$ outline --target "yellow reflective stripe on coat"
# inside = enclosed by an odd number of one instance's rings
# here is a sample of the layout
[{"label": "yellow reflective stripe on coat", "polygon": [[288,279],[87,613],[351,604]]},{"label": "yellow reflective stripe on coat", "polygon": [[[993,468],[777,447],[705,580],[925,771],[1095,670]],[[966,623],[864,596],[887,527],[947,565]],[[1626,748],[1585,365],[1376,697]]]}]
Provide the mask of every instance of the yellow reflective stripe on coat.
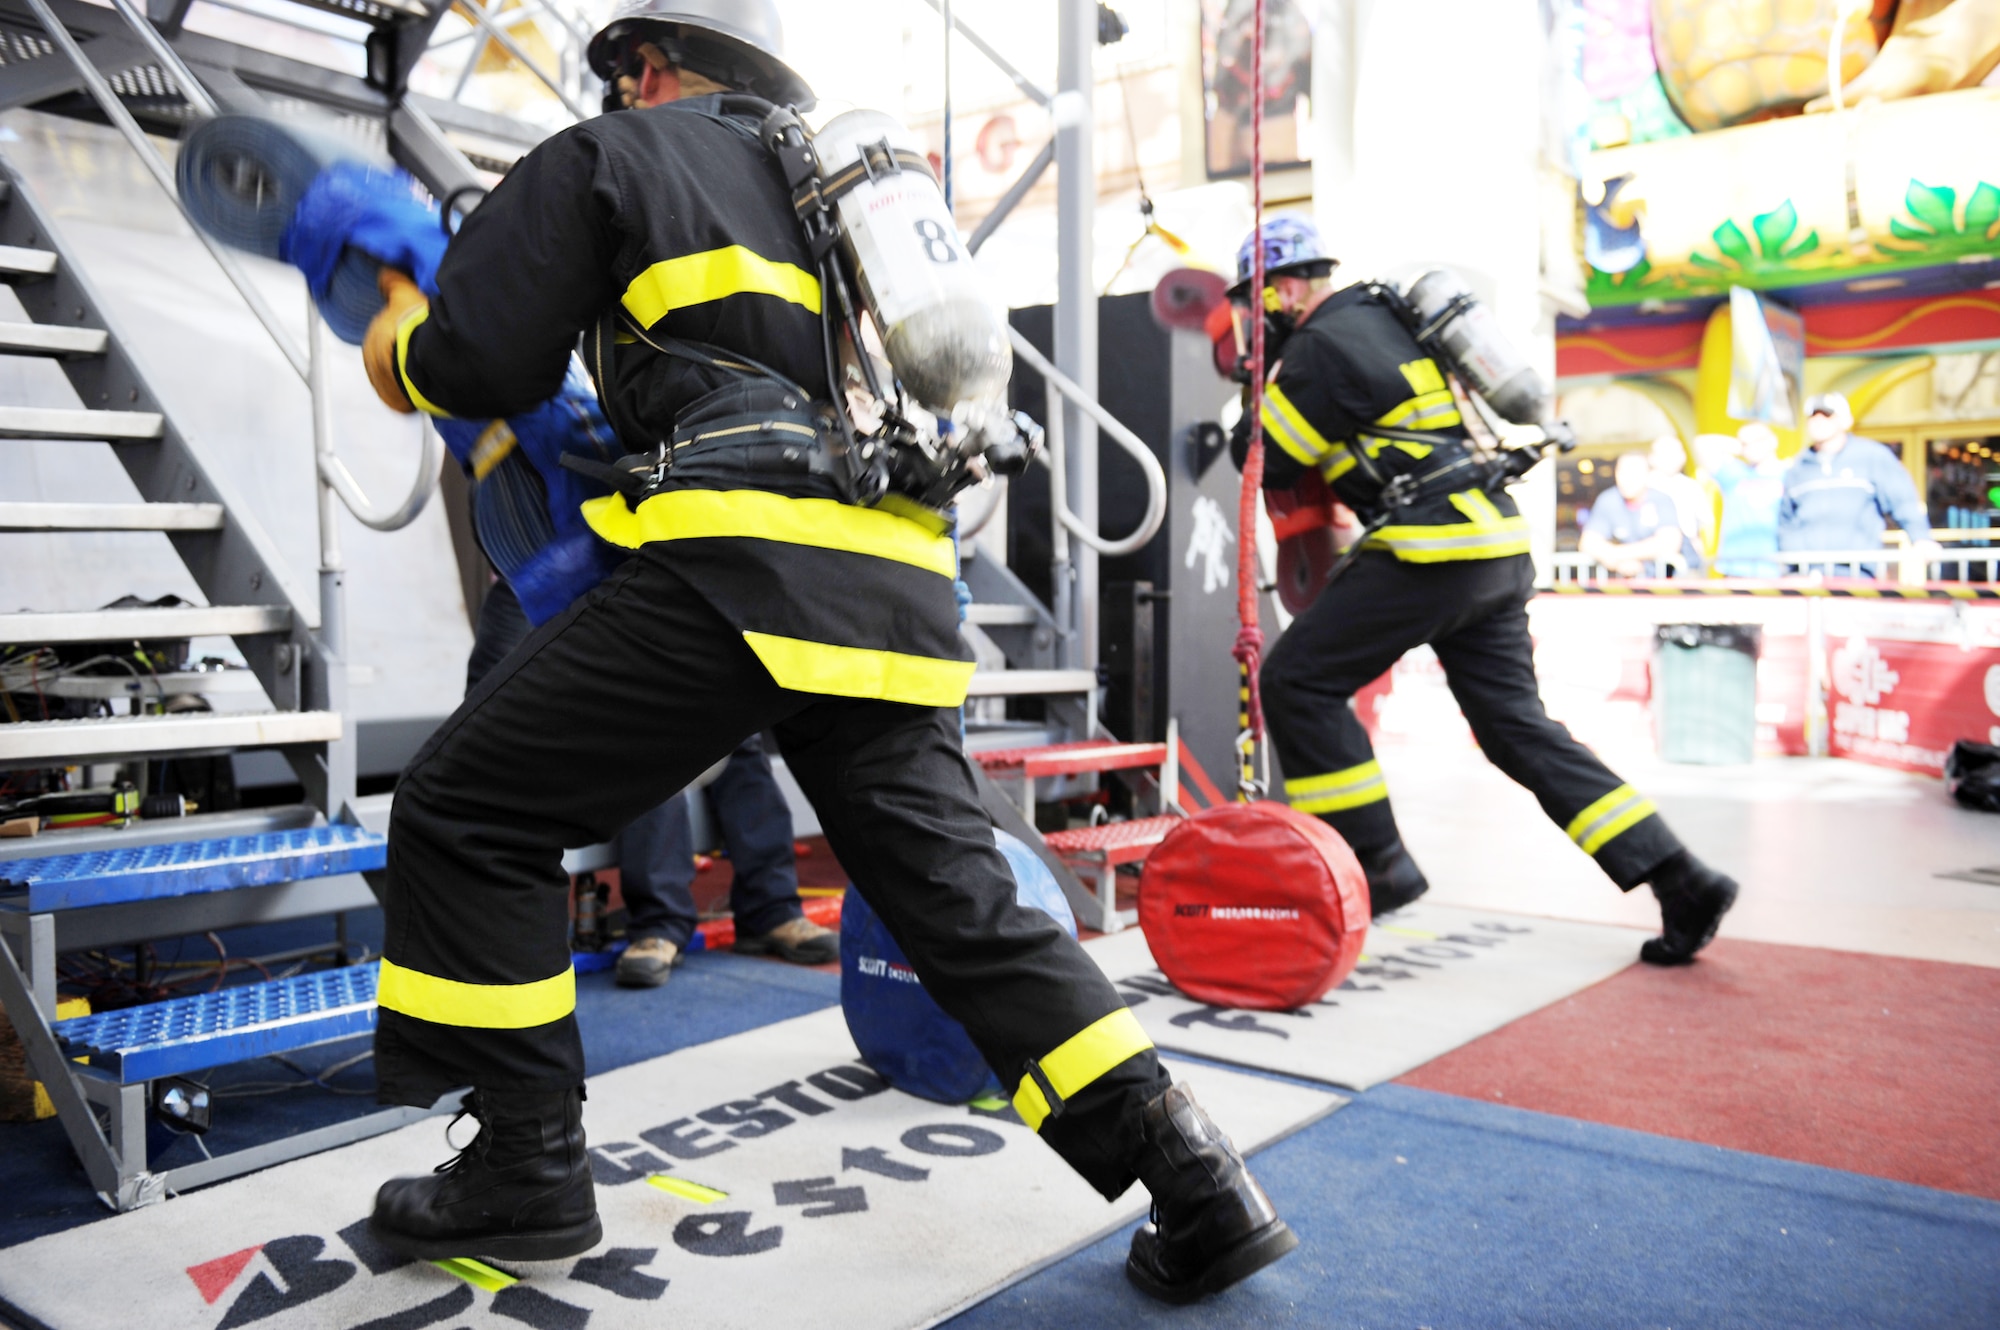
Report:
[{"label": "yellow reflective stripe on coat", "polygon": [[734,245],[656,262],[631,281],[620,302],[641,326],[648,328],[673,311],[741,294],[765,294],[796,304],[817,315],[821,309],[821,291],[817,278],[793,264],[769,260],[742,246]]},{"label": "yellow reflective stripe on coat", "polygon": [[425,413],[437,417],[449,418],[449,413],[434,405],[417,390],[410,378],[407,369],[408,348],[410,339],[416,328],[428,319],[429,303],[423,302],[406,315],[397,328],[395,351],[395,370],[402,387],[412,404]]},{"label": "yellow reflective stripe on coat", "polygon": [[633,510],[621,494],[592,499],[580,505],[585,520],[602,539],[628,549],[659,541],[721,537],[758,539],[863,554],[908,564],[949,579],[957,574],[953,540],[909,518],[878,508],[865,508],[828,499],[790,497],[759,490],[682,490],[653,495]]},{"label": "yellow reflective stripe on coat", "polygon": [[1424,393],[1406,400],[1376,420],[1377,424],[1393,427],[1399,426],[1419,430],[1434,430],[1460,424],[1462,420],[1454,397],[1448,389]]},{"label": "yellow reflective stripe on coat", "polygon": [[742,637],[781,688],[806,693],[883,700],[930,707],[957,707],[963,705],[977,663],[817,642],[745,630]]},{"label": "yellow reflective stripe on coat", "polygon": [[521,984],[472,984],[446,979],[399,966],[385,958],[380,963],[376,1001],[381,1008],[433,1023],[483,1029],[525,1029],[544,1025],[570,1015],[575,1009],[575,975],[572,968],[545,979]]},{"label": "yellow reflective stripe on coat", "polygon": [[[1132,1056],[1152,1048],[1154,1042],[1147,1036],[1129,1008],[1121,1008],[1097,1020],[1038,1061],[1041,1072],[1058,1096],[1066,1100]],[[1033,1076],[1024,1076],[1011,1102],[1026,1125],[1037,1131],[1053,1110]]]},{"label": "yellow reflective stripe on coat", "polygon": [[1378,762],[1371,760],[1348,769],[1294,780],[1285,780],[1285,796],[1293,809],[1310,814],[1333,813],[1387,799],[1386,783]]},{"label": "yellow reflective stripe on coat", "polygon": [[1336,446],[1319,433],[1273,381],[1267,386],[1260,417],[1271,436],[1285,452],[1303,465],[1316,466]]},{"label": "yellow reflective stripe on coat", "polygon": [[1358,463],[1354,453],[1345,444],[1335,444],[1319,468],[1325,480],[1330,483],[1339,479],[1355,468]]},{"label": "yellow reflective stripe on coat", "polygon": [[1619,835],[1658,811],[1653,802],[1626,783],[1587,807],[1568,824],[1565,831],[1585,853],[1593,855]]},{"label": "yellow reflective stripe on coat", "polygon": [[1467,522],[1383,527],[1365,543],[1364,548],[1389,550],[1401,561],[1419,563],[1491,559],[1529,553],[1530,541],[1529,525],[1525,516],[1503,516],[1487,495],[1476,489],[1449,495],[1452,506],[1468,517]]}]

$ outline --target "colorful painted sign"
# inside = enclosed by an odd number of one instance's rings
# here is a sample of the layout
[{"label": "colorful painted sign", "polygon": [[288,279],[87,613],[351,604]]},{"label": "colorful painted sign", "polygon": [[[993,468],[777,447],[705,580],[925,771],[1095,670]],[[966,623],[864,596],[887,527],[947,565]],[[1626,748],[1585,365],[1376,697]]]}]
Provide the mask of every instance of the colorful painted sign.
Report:
[{"label": "colorful painted sign", "polygon": [[1595,307],[1726,293],[1734,285],[1763,290],[1882,275],[2000,256],[2000,87],[1974,89],[1769,122],[1688,137],[1607,149],[1589,155],[1582,187],[1586,209],[1587,296]]}]

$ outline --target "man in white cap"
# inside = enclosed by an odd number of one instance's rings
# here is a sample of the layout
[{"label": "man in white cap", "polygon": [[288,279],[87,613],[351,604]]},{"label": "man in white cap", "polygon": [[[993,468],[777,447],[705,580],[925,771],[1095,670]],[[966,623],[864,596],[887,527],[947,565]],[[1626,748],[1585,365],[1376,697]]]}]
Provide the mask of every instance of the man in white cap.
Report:
[{"label": "man in white cap", "polygon": [[[1855,419],[1847,398],[1831,391],[1808,399],[1805,432],[1812,447],[1800,453],[1786,473],[1778,514],[1778,544],[1781,551],[1861,551],[1881,548],[1886,518],[1892,517],[1916,548],[1935,554],[1939,548],[1933,540],[1926,509],[1901,459],[1883,443],[1850,433]],[[1818,565],[1821,571],[1880,576],[1880,565],[1869,563]]]}]

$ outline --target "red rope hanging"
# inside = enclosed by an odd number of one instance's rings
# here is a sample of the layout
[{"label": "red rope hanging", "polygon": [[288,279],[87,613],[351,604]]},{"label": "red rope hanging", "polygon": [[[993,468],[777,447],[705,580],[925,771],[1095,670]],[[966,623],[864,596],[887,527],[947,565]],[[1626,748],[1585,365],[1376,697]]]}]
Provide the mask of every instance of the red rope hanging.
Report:
[{"label": "red rope hanging", "polygon": [[1263,303],[1265,256],[1262,241],[1265,0],[1256,0],[1253,9],[1251,104],[1252,134],[1253,254],[1250,293],[1251,340],[1248,447],[1242,472],[1237,528],[1239,547],[1237,565],[1239,631],[1231,653],[1240,669],[1240,701],[1238,798],[1247,801],[1256,794],[1255,749],[1264,732],[1258,678],[1263,643],[1258,602],[1257,512],[1264,467],[1264,439],[1261,418],[1265,373],[1265,321]]}]

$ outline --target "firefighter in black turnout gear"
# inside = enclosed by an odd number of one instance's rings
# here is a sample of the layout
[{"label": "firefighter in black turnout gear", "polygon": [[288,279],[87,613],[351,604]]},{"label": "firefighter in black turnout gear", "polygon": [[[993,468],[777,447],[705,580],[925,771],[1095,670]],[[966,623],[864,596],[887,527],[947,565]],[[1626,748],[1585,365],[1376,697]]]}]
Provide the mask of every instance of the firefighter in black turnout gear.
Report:
[{"label": "firefighter in black turnout gear", "polygon": [[[1309,222],[1277,217],[1246,241],[1232,298],[1246,296],[1254,244],[1265,244],[1268,279],[1261,300],[1273,348],[1261,414],[1266,440],[1264,485],[1284,491],[1314,470],[1365,525],[1359,553],[1279,639],[1258,676],[1290,806],[1322,818],[1345,838],[1365,868],[1376,915],[1407,905],[1429,886],[1400,839],[1380,766],[1349,699],[1412,648],[1429,643],[1482,751],[1501,770],[1534,793],[1549,817],[1625,891],[1648,883],[1662,906],[1663,934],[1642,944],[1641,959],[1659,965],[1686,964],[1712,937],[1738,886],[1688,853],[1648,798],[1618,777],[1545,712],[1539,696],[1525,605],[1533,590],[1528,525],[1488,464],[1477,457],[1445,371],[1417,340],[1385,291],[1368,283],[1332,290],[1332,261]],[[1233,453],[1241,467],[1249,437],[1247,417],[1234,432]]]},{"label": "firefighter in black turnout gear", "polygon": [[611,493],[585,506],[595,531],[633,557],[491,671],[413,761],[398,788],[389,841],[376,1062],[384,1102],[423,1106],[466,1084],[479,1135],[438,1174],[386,1183],[370,1223],[379,1240],[408,1256],[555,1259],[601,1240],[581,1122],[583,1067],[568,939],[563,849],[603,840],[763,729],[771,729],[841,861],[933,994],[1011,1087],[1020,1116],[1107,1198],[1142,1180],[1154,1197],[1153,1221],[1135,1235],[1129,1274],[1155,1296],[1184,1301],[1232,1284],[1297,1245],[1232,1146],[1159,1065],[1150,1041],[1096,965],[1048,915],[1021,907],[960,748],[957,716],[974,666],[957,633],[954,548],[947,517],[892,493],[872,506],[852,501],[827,458],[833,431],[822,286],[779,161],[760,140],[756,106],[717,87],[810,98],[781,60],[775,7],[741,0],[656,0],[616,19],[591,49],[622,110],[555,135],[523,159],[464,223],[439,269],[434,302],[402,293],[378,320],[363,353],[383,400],[401,409],[500,418],[553,394],[579,341],[610,418],[633,453],[652,459],[639,494]]}]

